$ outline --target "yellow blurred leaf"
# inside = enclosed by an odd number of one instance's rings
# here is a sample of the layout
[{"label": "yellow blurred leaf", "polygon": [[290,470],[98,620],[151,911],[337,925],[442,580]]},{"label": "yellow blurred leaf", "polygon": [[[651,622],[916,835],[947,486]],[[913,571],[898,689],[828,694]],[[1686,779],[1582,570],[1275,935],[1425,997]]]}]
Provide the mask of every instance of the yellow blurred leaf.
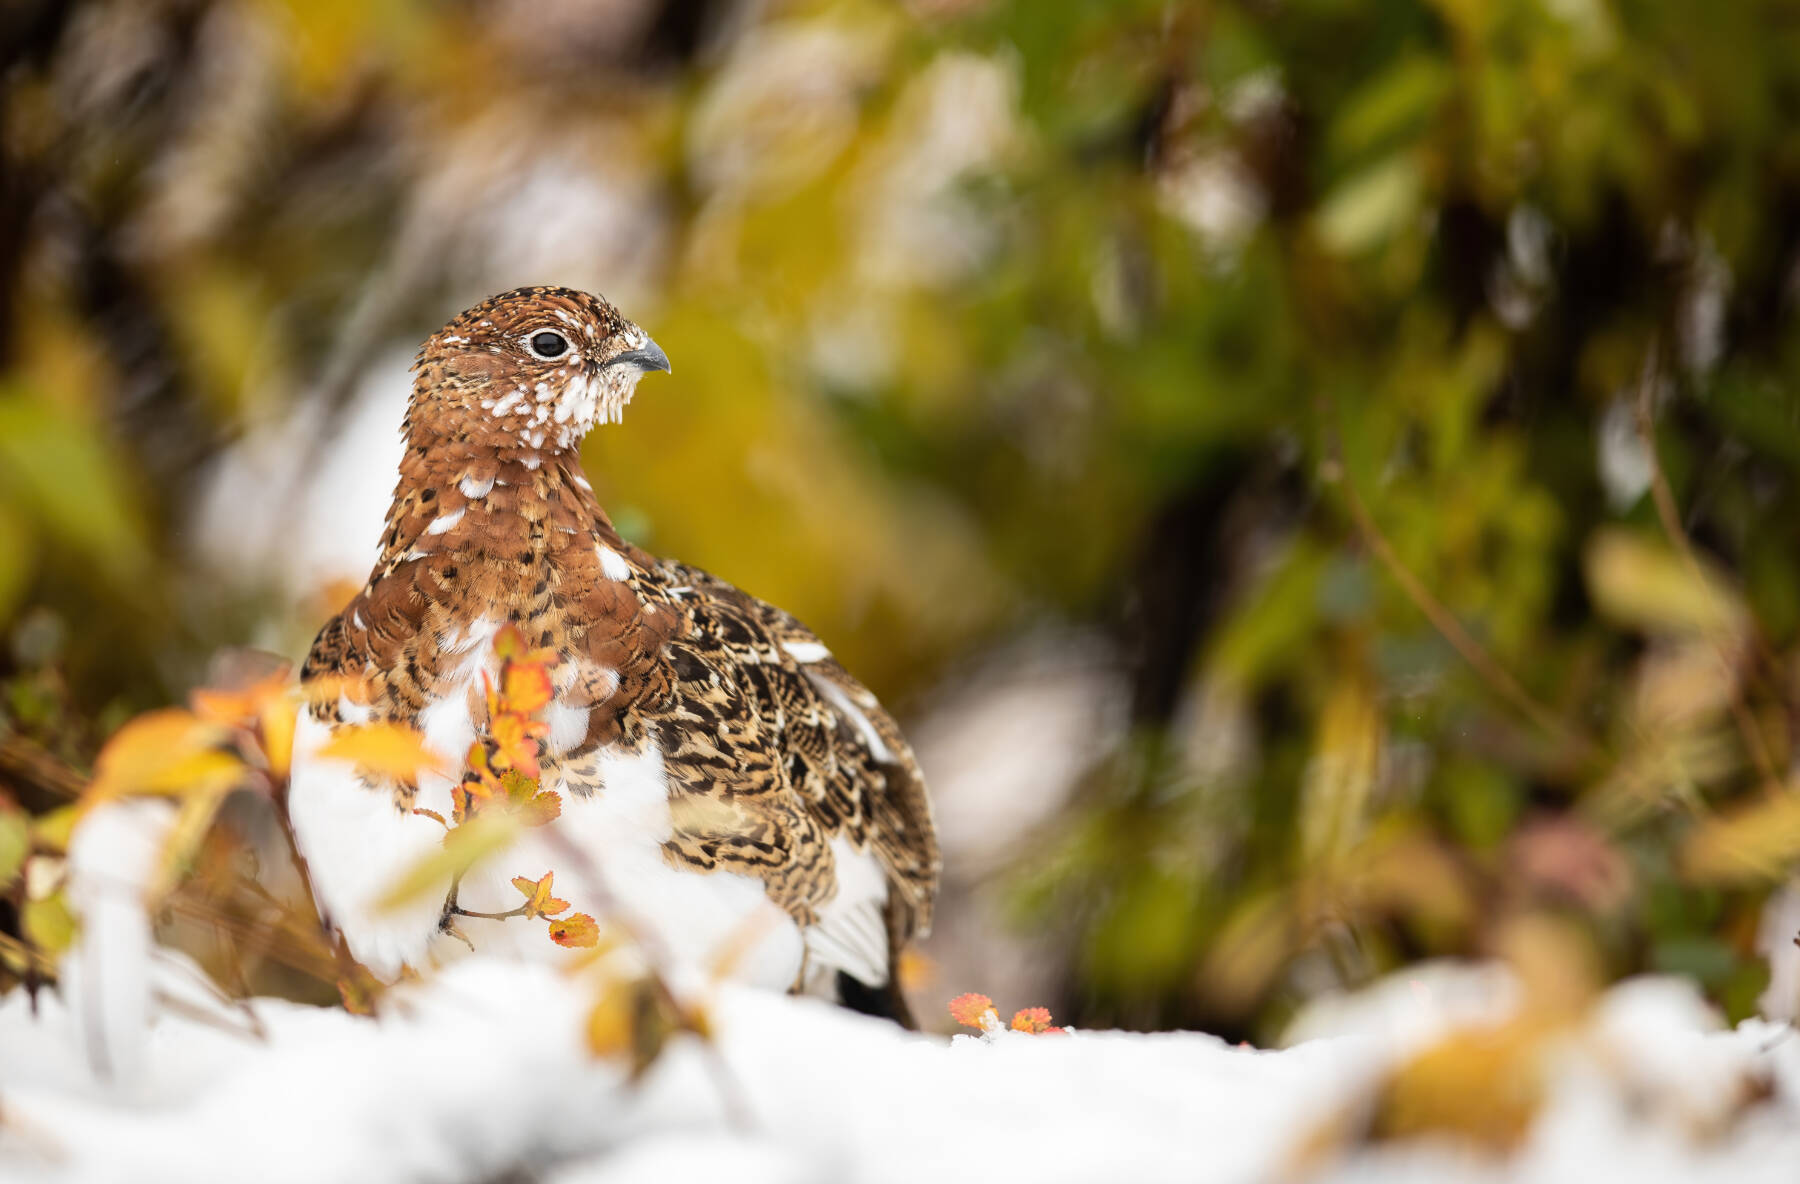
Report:
[{"label": "yellow blurred leaf", "polygon": [[621,1055],[633,1048],[634,992],[630,983],[614,981],[604,986],[588,1016],[586,1034],[589,1049],[594,1055],[603,1057]]},{"label": "yellow blurred leaf", "polygon": [[1268,893],[1241,901],[1202,962],[1198,977],[1202,990],[1228,1012],[1239,1013],[1249,1008],[1273,980],[1293,951],[1298,934],[1291,903],[1284,894]]},{"label": "yellow blurred leaf", "polygon": [[1419,165],[1410,151],[1398,152],[1350,177],[1326,195],[1316,216],[1315,227],[1323,244],[1337,254],[1357,254],[1381,244],[1417,216],[1424,184]]},{"label": "yellow blurred leaf", "polygon": [[1771,881],[1785,877],[1800,857],[1800,789],[1788,784],[1780,793],[1766,796],[1734,810],[1705,819],[1691,834],[1681,850],[1680,868],[1692,880],[1713,883],[1740,883],[1748,881]]},{"label": "yellow blurred leaf", "polygon": [[376,781],[415,782],[422,773],[446,773],[445,761],[426,747],[423,735],[415,729],[397,723],[383,722],[366,725],[348,725],[337,728],[328,742],[320,747],[317,755],[322,758],[346,761],[354,764],[362,775]]},{"label": "yellow blurred leaf", "polygon": [[521,827],[517,821],[505,813],[493,812],[479,815],[448,832],[440,849],[431,853],[404,870],[378,902],[378,908],[390,910],[402,908],[421,897],[434,893],[446,892],[451,881],[481,859],[505,849],[519,834]]},{"label": "yellow blurred leaf", "polygon": [[258,711],[263,750],[270,770],[277,778],[285,779],[290,771],[299,705],[296,697],[284,694],[278,697],[271,696],[258,704]]},{"label": "yellow blurred leaf", "polygon": [[0,498],[7,498],[37,520],[45,535],[78,551],[117,591],[142,590],[141,577],[151,566],[142,516],[121,475],[129,470],[106,449],[106,434],[33,390],[10,385],[0,389]]},{"label": "yellow blurred leaf", "polygon": [[1613,528],[1597,530],[1589,541],[1583,561],[1589,592],[1600,612],[1623,624],[1654,633],[1700,633],[1741,637],[1748,621],[1743,604],[1721,576],[1707,568],[1699,579],[1681,555],[1668,546],[1628,530]]},{"label": "yellow blurred leaf", "polygon": [[9,511],[4,504],[0,504],[0,622],[12,621],[15,610],[22,602],[34,573],[37,550],[29,524],[23,517]]},{"label": "yellow blurred leaf", "polygon": [[1549,1030],[1538,1020],[1522,1018],[1497,1026],[1456,1030],[1397,1067],[1377,1096],[1372,1136],[1378,1139],[1403,1139],[1433,1135],[1458,1137],[1498,1152],[1513,1149],[1529,1130],[1544,1094],[1544,1038]]},{"label": "yellow blurred leaf", "polygon": [[230,730],[177,707],[144,714],[127,723],[105,744],[97,760],[94,779],[85,797],[92,802],[129,794],[186,795],[214,795],[239,784],[246,768],[236,753],[221,746],[230,743]]},{"label": "yellow blurred leaf", "polygon": [[1598,993],[1603,976],[1592,938],[1578,922],[1553,912],[1527,912],[1506,919],[1492,939],[1497,952],[1509,962],[1523,989],[1527,1011],[1546,1024],[1570,1023],[1583,1015]]},{"label": "yellow blurred leaf", "polygon": [[0,799],[0,889],[8,886],[20,873],[30,846],[30,823],[27,815],[9,801]]},{"label": "yellow blurred leaf", "polygon": [[1303,856],[1309,863],[1343,854],[1362,838],[1370,793],[1374,784],[1381,747],[1381,718],[1372,692],[1360,679],[1346,679],[1335,687],[1323,707],[1314,754],[1305,771],[1300,808],[1300,837]]},{"label": "yellow blurred leaf", "polygon": [[1359,912],[1384,911],[1459,930],[1474,921],[1475,903],[1464,873],[1446,848],[1425,833],[1395,833],[1379,835],[1356,852],[1344,886],[1348,904]]},{"label": "yellow blurred leaf", "polygon": [[68,907],[62,891],[44,897],[26,900],[21,911],[21,926],[24,936],[35,946],[54,956],[66,952],[73,944],[77,930],[76,918]]},{"label": "yellow blurred leaf", "polygon": [[75,826],[80,819],[82,812],[81,803],[73,803],[31,818],[31,837],[33,845],[42,850],[66,852]]}]

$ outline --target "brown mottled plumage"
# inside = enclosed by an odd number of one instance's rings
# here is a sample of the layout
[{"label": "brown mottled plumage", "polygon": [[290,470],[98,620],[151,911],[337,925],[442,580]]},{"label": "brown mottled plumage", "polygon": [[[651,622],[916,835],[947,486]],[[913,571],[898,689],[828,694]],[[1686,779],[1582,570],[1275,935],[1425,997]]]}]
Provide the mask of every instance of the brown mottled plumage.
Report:
[{"label": "brown mottled plumage", "polygon": [[[603,300],[565,288],[527,288],[499,295],[461,315],[424,343],[405,425],[406,450],[378,561],[365,589],[320,632],[302,673],[307,685],[351,688],[314,711],[313,725],[327,730],[342,721],[389,720],[419,727],[451,749],[467,740],[443,719],[480,729],[486,712],[476,672],[493,629],[509,621],[558,658],[552,672],[557,694],[543,784],[561,784],[573,799],[606,799],[609,770],[659,770],[668,807],[661,862],[694,876],[749,876],[807,938],[795,988],[835,994],[834,970],[849,974],[905,1012],[891,974],[899,947],[929,925],[939,863],[929,806],[917,764],[892,720],[797,619],[697,569],[654,557],[620,538],[583,477],[576,445],[592,422],[617,421],[641,373],[669,366],[652,341]],[[871,860],[886,888],[874,903],[887,939],[876,968],[865,923],[839,916],[840,857]],[[318,807],[300,832],[308,860],[343,837],[343,823],[314,822]],[[320,886],[326,910],[343,909],[347,893]],[[832,964],[838,938],[867,955]],[[315,797],[321,773],[309,773],[294,790]],[[395,812],[410,811],[416,790],[396,790]]]}]

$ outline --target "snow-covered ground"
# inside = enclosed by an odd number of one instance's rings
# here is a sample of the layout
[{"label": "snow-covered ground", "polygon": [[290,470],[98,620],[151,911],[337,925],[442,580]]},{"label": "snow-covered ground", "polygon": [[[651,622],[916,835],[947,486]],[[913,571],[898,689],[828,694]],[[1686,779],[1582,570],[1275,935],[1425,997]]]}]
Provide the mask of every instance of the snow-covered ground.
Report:
[{"label": "snow-covered ground", "polygon": [[1306,1012],[1284,1050],[1237,1048],[1205,1035],[1094,1033],[943,1038],[915,1035],[820,1004],[728,986],[710,1001],[717,1057],[684,1036],[633,1086],[618,1063],[593,1058],[582,1035],[593,984],[548,967],[469,958],[410,988],[380,1021],[278,1000],[256,1000],[247,1014],[212,1002],[182,963],[167,959],[158,973],[165,1000],[136,1078],[102,1083],[91,1077],[76,1020],[53,993],[41,996],[36,1016],[21,992],[0,1003],[0,1180],[180,1181],[545,1181],[560,1184],[647,1180],[822,1181],[1702,1180],[1791,1181],[1800,1162],[1800,1040],[1764,1020],[1724,1031],[1685,982],[1641,979],[1617,987],[1547,1052],[1548,1092],[1528,1135],[1509,1156],[1486,1153],[1445,1138],[1370,1141],[1368,1114],[1393,1067],[1453,1031],[1507,1017],[1519,993],[1503,968],[1427,966]]}]

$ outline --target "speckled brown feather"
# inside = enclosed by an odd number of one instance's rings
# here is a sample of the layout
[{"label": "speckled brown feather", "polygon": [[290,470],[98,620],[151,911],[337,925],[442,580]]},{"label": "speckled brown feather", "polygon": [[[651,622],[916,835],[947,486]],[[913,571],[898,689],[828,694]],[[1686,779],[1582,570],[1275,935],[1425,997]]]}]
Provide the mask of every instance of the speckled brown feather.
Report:
[{"label": "speckled brown feather", "polygon": [[[574,447],[562,447],[534,401],[498,414],[506,390],[542,390],[529,356],[510,353],[507,342],[560,310],[559,328],[577,322],[601,356],[613,337],[638,331],[601,300],[565,289],[522,289],[473,308],[425,343],[405,427],[407,447],[378,562],[364,590],[318,634],[301,676],[312,687],[348,685],[345,696],[378,719],[417,724],[424,707],[460,686],[457,644],[477,621],[516,622],[530,641],[559,655],[553,675],[560,703],[590,710],[585,738],[547,760],[546,780],[560,774],[573,793],[600,792],[598,753],[658,744],[668,782],[674,830],[663,850],[669,863],[701,873],[724,869],[760,878],[770,898],[803,926],[813,923],[836,889],[832,837],[873,853],[888,877],[890,953],[928,927],[940,859],[922,776],[895,723],[798,620],[702,571],[651,556],[621,539],[594,498]],[[327,701],[317,713],[335,720],[339,709]],[[470,710],[479,725],[482,706],[471,691]]]}]

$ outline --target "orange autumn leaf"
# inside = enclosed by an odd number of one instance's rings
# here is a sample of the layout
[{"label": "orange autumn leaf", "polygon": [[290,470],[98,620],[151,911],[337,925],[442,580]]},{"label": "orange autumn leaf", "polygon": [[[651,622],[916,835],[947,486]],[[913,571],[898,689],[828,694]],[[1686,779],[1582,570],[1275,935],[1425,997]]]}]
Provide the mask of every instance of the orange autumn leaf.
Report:
[{"label": "orange autumn leaf", "polygon": [[557,944],[570,948],[590,948],[598,945],[599,931],[595,919],[587,913],[574,913],[568,917],[552,921],[549,927],[549,935]]},{"label": "orange autumn leaf", "polygon": [[[231,686],[217,686],[196,688],[189,693],[190,705],[197,715],[215,722],[246,726],[256,723],[268,699],[287,699],[289,692],[289,675],[292,669],[291,662],[240,650],[247,655],[245,661],[254,660],[260,666],[273,662],[265,674]],[[248,677],[239,671],[239,679]]]},{"label": "orange autumn leaf", "polygon": [[491,721],[490,732],[495,748],[490,762],[497,769],[516,769],[527,777],[536,778],[539,774],[538,758],[540,737],[547,734],[547,726],[517,714],[508,712],[499,715]]},{"label": "orange autumn leaf", "polygon": [[198,688],[190,692],[190,705],[197,716],[208,721],[257,731],[260,747],[270,770],[278,777],[285,777],[289,768],[300,700],[297,688],[290,681],[291,663],[280,662],[264,676],[242,686]]},{"label": "orange autumn leaf", "polygon": [[532,917],[550,917],[569,908],[569,902],[551,895],[554,872],[546,872],[542,878],[535,882],[526,877],[513,877],[512,884],[527,897],[526,915]]},{"label": "orange autumn leaf", "polygon": [[400,724],[384,722],[340,727],[317,754],[322,758],[352,762],[364,776],[390,781],[413,782],[424,772],[445,772],[443,761],[425,746],[423,735],[414,729]]},{"label": "orange autumn leaf", "polygon": [[501,683],[501,696],[508,710],[527,715],[535,713],[551,703],[554,691],[549,672],[545,666],[533,663],[509,663],[503,672]]},{"label": "orange autumn leaf", "polygon": [[1061,1033],[1063,1029],[1053,1025],[1050,1012],[1041,1006],[1017,1010],[1010,1023],[1011,1030],[1034,1034]]},{"label": "orange autumn leaf", "polygon": [[983,1018],[995,1010],[990,997],[975,993],[965,993],[950,1001],[949,1010],[951,1017],[959,1024],[980,1030],[985,1028]]}]

